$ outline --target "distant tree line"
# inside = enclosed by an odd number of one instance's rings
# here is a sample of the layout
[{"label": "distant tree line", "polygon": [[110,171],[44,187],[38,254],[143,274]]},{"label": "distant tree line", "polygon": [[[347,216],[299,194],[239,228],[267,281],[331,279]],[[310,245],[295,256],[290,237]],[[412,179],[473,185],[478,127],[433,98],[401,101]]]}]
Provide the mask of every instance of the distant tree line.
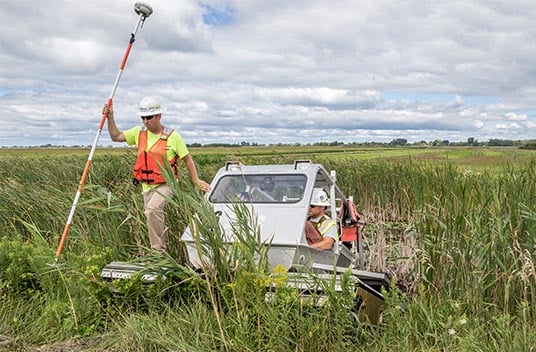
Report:
[{"label": "distant tree line", "polygon": [[442,140],[438,139],[430,141],[423,140],[410,143],[404,138],[398,138],[394,139],[389,142],[352,142],[346,143],[338,141],[327,142],[301,143],[288,143],[262,144],[243,141],[239,143],[214,143],[206,144],[196,143],[188,144],[189,147],[237,147],[260,146],[287,146],[291,147],[308,146],[321,146],[332,147],[337,146],[358,147],[362,146],[369,147],[386,147],[409,146],[475,146],[495,146],[518,147],[524,149],[536,149],[536,140],[520,140],[498,139],[491,139],[488,141],[479,141],[471,136],[464,142],[451,142],[448,140]]},{"label": "distant tree line", "polygon": [[[317,146],[334,147],[338,146],[355,147],[389,147],[412,146],[420,147],[431,146],[488,146],[492,147],[494,146],[517,147],[521,149],[536,149],[536,140],[521,140],[499,139],[491,139],[488,141],[480,141],[470,136],[465,142],[451,142],[448,140],[442,140],[438,139],[430,141],[423,140],[410,143],[404,138],[398,138],[394,139],[389,142],[350,142],[346,143],[338,141],[326,142],[302,143],[286,143],[264,144],[254,142],[242,141],[239,143],[210,143],[206,144],[196,143],[187,144],[188,147],[195,147],[199,148],[206,147],[247,147],[278,146],[284,147]],[[60,145],[44,144],[36,146],[2,146],[1,149],[8,148],[90,148],[92,145],[76,145],[70,146]]]}]

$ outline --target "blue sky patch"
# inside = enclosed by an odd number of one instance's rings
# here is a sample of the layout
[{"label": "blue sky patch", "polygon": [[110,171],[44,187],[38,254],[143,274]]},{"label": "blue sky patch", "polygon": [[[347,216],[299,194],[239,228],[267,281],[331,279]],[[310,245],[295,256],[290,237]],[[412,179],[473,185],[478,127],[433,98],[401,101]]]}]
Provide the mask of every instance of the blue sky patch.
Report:
[{"label": "blue sky patch", "polygon": [[234,18],[234,10],[231,6],[227,5],[220,8],[216,8],[206,4],[201,6],[205,9],[203,16],[203,22],[208,25],[215,26],[224,26],[229,24],[233,22]]}]

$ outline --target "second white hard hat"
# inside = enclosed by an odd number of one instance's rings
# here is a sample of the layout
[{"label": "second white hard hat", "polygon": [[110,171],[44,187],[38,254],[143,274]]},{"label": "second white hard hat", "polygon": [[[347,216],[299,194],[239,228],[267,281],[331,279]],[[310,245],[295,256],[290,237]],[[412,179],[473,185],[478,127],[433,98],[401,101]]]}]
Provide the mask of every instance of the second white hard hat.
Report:
[{"label": "second white hard hat", "polygon": [[160,114],[162,113],[162,109],[160,103],[157,98],[149,96],[145,96],[140,102],[138,106],[138,116],[150,116]]},{"label": "second white hard hat", "polygon": [[326,192],[321,188],[314,188],[310,205],[321,206],[330,206],[330,203],[329,198]]}]

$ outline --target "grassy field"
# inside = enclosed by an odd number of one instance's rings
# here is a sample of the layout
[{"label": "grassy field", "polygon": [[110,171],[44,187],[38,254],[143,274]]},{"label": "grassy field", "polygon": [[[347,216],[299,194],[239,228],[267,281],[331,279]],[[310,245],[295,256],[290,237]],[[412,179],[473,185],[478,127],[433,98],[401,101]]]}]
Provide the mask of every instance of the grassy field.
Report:
[{"label": "grassy field", "polygon": [[[484,166],[502,166],[506,164],[520,164],[529,162],[535,157],[535,152],[531,150],[525,150],[512,147],[411,147],[404,148],[400,147],[387,148],[373,147],[356,147],[336,146],[332,147],[314,146],[288,147],[289,146],[251,147],[211,147],[189,148],[193,156],[209,156],[229,160],[239,157],[261,158],[278,156],[287,157],[293,160],[301,158],[312,158],[324,155],[332,158],[341,159],[349,158],[361,160],[383,159],[394,160],[447,161],[473,168]],[[0,148],[0,157],[37,157],[41,156],[68,157],[76,156],[87,157],[89,153],[89,148]],[[106,147],[108,148],[96,148],[95,156],[119,156],[125,154],[134,154],[136,149],[130,148]]]},{"label": "grassy field", "polygon": [[[130,169],[136,152],[128,148],[98,148],[74,218],[69,238],[59,263],[54,265],[54,254],[90,149],[79,148],[41,149],[0,149],[0,317],[0,350],[41,351],[342,351],[351,350],[374,351],[461,351],[532,350],[536,344],[535,328],[536,276],[533,253],[536,246],[536,153],[512,148],[350,148],[340,147],[296,147],[192,148],[201,177],[209,182],[226,160],[239,160],[246,164],[289,163],[296,159],[310,159],[336,171],[339,185],[346,194],[353,195],[368,224],[365,229],[366,265],[369,270],[391,272],[397,289],[388,292],[384,323],[378,327],[356,322],[348,312],[350,293],[332,296],[322,309],[302,302],[291,292],[280,290],[277,302],[265,303],[261,284],[272,277],[260,263],[255,263],[255,231],[243,220],[245,246],[233,249],[233,262],[215,256],[217,272],[200,275],[181,265],[183,258],[180,235],[195,212],[204,220],[199,232],[207,248],[220,248],[213,213],[184,179],[177,186],[176,200],[167,210],[170,229],[170,257],[153,257],[146,249],[148,242],[139,190],[130,183]],[[116,284],[113,290],[100,279],[100,269],[111,260],[133,260],[142,256],[144,261],[172,268],[167,279],[146,289],[136,280]]]}]

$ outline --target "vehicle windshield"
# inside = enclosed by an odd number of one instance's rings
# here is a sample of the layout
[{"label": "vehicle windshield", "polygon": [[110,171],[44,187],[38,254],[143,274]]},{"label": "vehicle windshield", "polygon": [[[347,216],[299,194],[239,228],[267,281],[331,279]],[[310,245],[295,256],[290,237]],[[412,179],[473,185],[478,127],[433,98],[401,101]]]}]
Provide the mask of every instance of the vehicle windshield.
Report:
[{"label": "vehicle windshield", "polygon": [[223,176],[215,186],[209,198],[210,202],[215,203],[231,203],[235,202],[260,203],[295,203],[300,201],[303,197],[304,192],[307,179],[305,175],[295,174],[280,174],[276,175],[270,174],[258,174],[254,175],[231,175]]}]

